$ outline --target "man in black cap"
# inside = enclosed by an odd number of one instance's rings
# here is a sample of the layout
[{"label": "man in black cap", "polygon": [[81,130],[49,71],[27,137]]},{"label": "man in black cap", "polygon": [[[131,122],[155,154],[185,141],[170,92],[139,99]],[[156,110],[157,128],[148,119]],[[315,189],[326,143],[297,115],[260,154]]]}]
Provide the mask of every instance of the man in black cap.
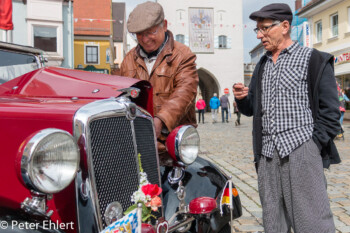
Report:
[{"label": "man in black cap", "polygon": [[168,157],[164,143],[168,133],[178,126],[188,124],[196,126],[195,105],[195,100],[199,81],[195,62],[196,57],[187,46],[174,40],[173,34],[167,28],[167,22],[164,18],[164,12],[162,6],[158,3],[150,1],[137,5],[134,10],[130,13],[127,24],[128,31],[135,34],[139,44],[129,52],[124,59],[121,65],[121,75],[148,81],[152,84],[153,90],[153,109],[155,130],[158,141],[158,151],[160,155],[161,163],[165,165],[172,160],[167,160]]},{"label": "man in black cap", "polygon": [[331,163],[340,163],[340,158],[333,141],[340,129],[336,82],[333,67],[333,56],[310,48],[300,46],[297,42],[293,42],[290,36],[293,15],[289,6],[285,4],[270,4],[251,14],[250,18],[256,21],[257,26],[254,30],[267,51],[256,66],[249,88],[240,83],[233,85],[233,91],[237,105],[241,112],[248,116],[253,116],[253,144],[256,167],[258,172],[258,181],[259,193],[263,211],[263,221],[265,232],[290,232],[292,227],[295,232],[307,233],[335,232],[335,228],[326,188],[326,181],[323,168],[328,168]]}]

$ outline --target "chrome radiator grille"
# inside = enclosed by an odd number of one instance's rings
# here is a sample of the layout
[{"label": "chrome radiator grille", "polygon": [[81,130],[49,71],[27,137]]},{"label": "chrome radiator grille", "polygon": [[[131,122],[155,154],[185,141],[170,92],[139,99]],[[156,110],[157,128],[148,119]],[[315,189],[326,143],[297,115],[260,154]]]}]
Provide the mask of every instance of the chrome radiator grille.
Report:
[{"label": "chrome radiator grille", "polygon": [[[138,163],[135,151],[141,154],[142,165],[148,176],[149,181],[154,184],[159,184],[159,179],[155,145],[152,123],[149,119],[138,117],[133,121],[128,120],[125,116],[118,116],[93,120],[90,124],[91,154],[93,170],[100,214],[103,220],[103,227],[107,227],[103,216],[107,207],[111,202],[118,201],[122,206],[124,211],[132,204],[130,199],[133,192],[137,190],[139,181],[138,170]],[[134,137],[136,140],[137,150],[134,145]]]}]

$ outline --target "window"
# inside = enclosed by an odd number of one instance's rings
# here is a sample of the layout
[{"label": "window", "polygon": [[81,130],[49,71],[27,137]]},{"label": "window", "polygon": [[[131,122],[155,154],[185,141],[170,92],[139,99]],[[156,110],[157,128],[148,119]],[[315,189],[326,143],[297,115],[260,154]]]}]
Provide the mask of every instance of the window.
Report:
[{"label": "window", "polygon": [[175,40],[183,44],[185,43],[185,39],[184,35],[180,34],[177,34]]},{"label": "window", "polygon": [[220,36],[219,37],[219,48],[227,48],[227,36],[222,35]]},{"label": "window", "polygon": [[91,63],[96,64],[100,63],[98,61],[99,54],[98,53],[98,46],[93,46],[89,45],[85,47],[86,60],[86,64],[90,64]]},{"label": "window", "polygon": [[38,26],[34,26],[33,28],[34,34],[34,47],[39,48],[45,51],[50,52],[57,52],[57,28],[55,27]]},{"label": "window", "polygon": [[322,42],[322,23],[320,20],[318,23],[317,21],[315,25],[316,33],[316,42],[319,43],[317,42]]},{"label": "window", "polygon": [[331,36],[333,37],[337,37],[338,35],[338,14],[335,14],[331,16],[331,34],[332,32]]}]

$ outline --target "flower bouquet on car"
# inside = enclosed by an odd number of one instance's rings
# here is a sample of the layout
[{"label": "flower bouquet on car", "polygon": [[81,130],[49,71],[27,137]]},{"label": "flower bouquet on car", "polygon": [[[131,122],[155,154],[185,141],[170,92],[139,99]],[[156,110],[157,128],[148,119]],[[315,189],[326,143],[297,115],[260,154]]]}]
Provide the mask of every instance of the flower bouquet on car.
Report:
[{"label": "flower bouquet on car", "polygon": [[[138,154],[139,165],[140,171],[140,177],[139,186],[138,190],[133,193],[131,197],[131,200],[134,204],[127,209],[124,213],[124,217],[114,222],[105,228],[101,233],[142,233],[141,226],[142,224],[150,222],[150,218],[152,217],[156,219],[156,216],[152,215],[152,211],[158,211],[158,209],[162,204],[161,198],[159,196],[163,190],[156,184],[150,184],[147,178],[147,174],[143,170],[141,162],[141,156],[142,155]],[[141,203],[142,208],[137,207]],[[167,231],[167,224],[165,230]]]},{"label": "flower bouquet on car", "polygon": [[158,196],[162,193],[162,189],[156,184],[150,184],[147,178],[147,175],[143,170],[141,162],[141,156],[142,155],[138,154],[138,157],[140,169],[140,182],[139,189],[132,194],[131,199],[131,200],[134,204],[127,209],[124,213],[126,215],[136,209],[139,203],[143,204],[142,205],[142,222],[149,222],[151,217],[156,218],[156,216],[152,215],[152,211],[158,211],[158,208],[161,207],[162,203],[161,198]]}]

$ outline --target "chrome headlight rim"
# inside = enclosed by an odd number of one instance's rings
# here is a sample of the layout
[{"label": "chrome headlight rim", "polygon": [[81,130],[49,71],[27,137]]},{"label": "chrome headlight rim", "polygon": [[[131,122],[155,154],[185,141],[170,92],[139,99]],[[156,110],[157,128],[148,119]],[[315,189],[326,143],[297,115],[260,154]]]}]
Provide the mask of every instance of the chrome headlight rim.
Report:
[{"label": "chrome headlight rim", "polygon": [[[80,161],[80,157],[79,148],[75,140],[69,132],[60,129],[52,128],[48,128],[39,131],[33,136],[29,139],[24,147],[21,159],[21,172],[22,178],[26,186],[33,191],[45,194],[52,194],[57,193],[61,191],[70,185],[75,178],[79,168]],[[75,169],[66,185],[62,187],[55,190],[50,190],[37,186],[34,181],[35,177],[32,166],[33,166],[33,160],[36,155],[35,153],[44,139],[54,134],[61,134],[71,139],[74,144],[77,155],[75,159],[76,159]]]},{"label": "chrome headlight rim", "polygon": [[[185,157],[185,155],[181,153],[181,147],[183,140],[184,135],[187,130],[192,129],[195,131],[198,137],[198,141],[200,141],[198,132],[194,126],[190,125],[185,125],[187,126],[182,126],[179,130],[175,138],[175,153],[178,163],[182,163],[184,165],[189,165],[193,163],[196,159],[198,157],[198,153],[197,154],[193,160],[193,161],[189,163],[185,162],[184,155]],[[198,151],[199,153],[199,142],[198,144]]]}]

